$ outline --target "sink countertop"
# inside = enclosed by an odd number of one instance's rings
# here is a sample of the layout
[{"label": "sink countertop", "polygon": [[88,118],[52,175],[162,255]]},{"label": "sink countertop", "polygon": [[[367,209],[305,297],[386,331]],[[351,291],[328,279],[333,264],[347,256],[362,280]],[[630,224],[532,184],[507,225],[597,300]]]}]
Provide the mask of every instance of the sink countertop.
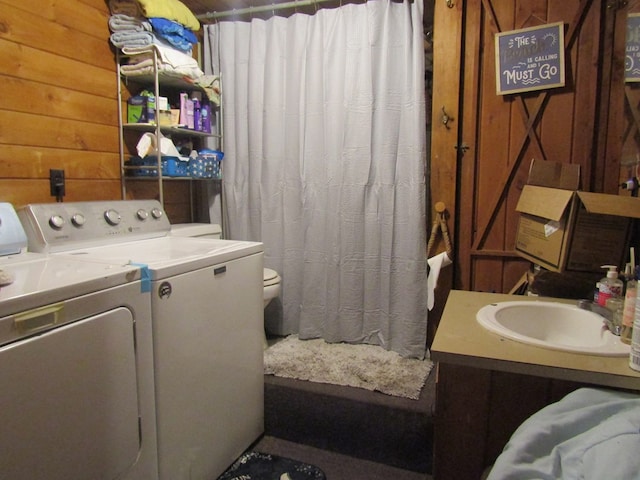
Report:
[{"label": "sink countertop", "polygon": [[577,300],[566,300],[554,298],[519,296],[512,295],[451,290],[431,348],[431,357],[434,361],[472,367],[587,383],[618,388],[640,390],[640,373],[628,367],[628,357],[607,357],[566,352],[537,347],[514,341],[486,330],[476,320],[476,312],[486,304],[507,301],[532,301],[541,300],[575,304]]}]

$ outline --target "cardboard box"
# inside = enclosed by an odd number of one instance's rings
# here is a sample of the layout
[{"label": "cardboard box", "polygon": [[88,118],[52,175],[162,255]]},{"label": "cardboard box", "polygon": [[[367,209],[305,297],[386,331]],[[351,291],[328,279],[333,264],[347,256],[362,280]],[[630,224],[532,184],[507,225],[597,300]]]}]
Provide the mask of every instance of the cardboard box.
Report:
[{"label": "cardboard box", "polygon": [[[576,188],[579,184],[579,169],[570,165],[566,167],[552,162],[533,162],[529,182],[524,188],[516,208],[520,215],[516,239],[516,252],[521,256],[551,271],[602,272],[601,266],[609,264],[623,267],[627,257],[633,219],[640,218],[640,198],[585,192],[573,189],[557,188],[557,185]],[[551,186],[540,186],[546,182]]]},{"label": "cardboard box", "polygon": [[166,111],[158,110],[159,122],[161,126],[170,126],[172,125],[171,112],[170,110],[164,110]]}]

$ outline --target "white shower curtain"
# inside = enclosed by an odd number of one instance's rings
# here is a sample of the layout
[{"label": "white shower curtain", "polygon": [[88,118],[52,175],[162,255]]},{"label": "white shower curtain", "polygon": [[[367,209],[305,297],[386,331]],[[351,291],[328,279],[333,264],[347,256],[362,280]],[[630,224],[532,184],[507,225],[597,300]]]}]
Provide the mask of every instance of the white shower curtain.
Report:
[{"label": "white shower curtain", "polygon": [[277,334],[298,333],[301,339],[323,338],[327,341],[376,344],[407,357],[425,357],[427,310],[427,274],[425,208],[425,170],[426,146],[422,0],[409,1],[371,0],[363,4],[349,4],[336,9],[322,9],[312,16],[302,14],[245,22],[223,22],[205,27],[205,72],[221,74],[224,129],[224,199],[228,215],[227,238],[261,241],[265,244],[265,266],[275,269],[282,276],[281,316],[266,327]]}]

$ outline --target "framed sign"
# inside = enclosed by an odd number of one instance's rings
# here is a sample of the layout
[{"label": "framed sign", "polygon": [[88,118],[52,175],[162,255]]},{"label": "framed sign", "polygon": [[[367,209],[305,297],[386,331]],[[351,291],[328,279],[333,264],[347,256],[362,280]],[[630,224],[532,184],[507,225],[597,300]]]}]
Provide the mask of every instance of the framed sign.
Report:
[{"label": "framed sign", "polygon": [[500,33],[495,35],[496,85],[497,94],[501,95],[560,87],[565,86],[564,35],[564,26],[562,22]]},{"label": "framed sign", "polygon": [[625,62],[625,82],[640,82],[640,13],[629,13],[627,19],[626,49]]}]

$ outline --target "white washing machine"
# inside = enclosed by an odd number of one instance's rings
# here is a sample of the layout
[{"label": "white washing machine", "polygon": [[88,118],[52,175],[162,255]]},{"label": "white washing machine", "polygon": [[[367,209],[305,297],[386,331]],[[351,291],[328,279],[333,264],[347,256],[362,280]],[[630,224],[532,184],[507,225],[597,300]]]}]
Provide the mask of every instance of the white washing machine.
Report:
[{"label": "white washing machine", "polygon": [[0,450],[0,477],[13,480],[123,479],[128,480],[145,480],[157,478],[157,468],[150,295],[143,291],[140,267],[80,261],[69,256],[56,257],[26,252],[27,239],[13,207],[4,202],[0,207]]},{"label": "white washing machine", "polygon": [[170,223],[157,201],[115,201],[29,205],[20,213],[27,230],[30,250],[69,257],[120,264],[140,265],[149,278],[152,312],[159,476],[163,480],[213,480],[220,474],[264,432],[263,354],[262,344],[263,328],[263,244],[255,242],[169,237]]}]

